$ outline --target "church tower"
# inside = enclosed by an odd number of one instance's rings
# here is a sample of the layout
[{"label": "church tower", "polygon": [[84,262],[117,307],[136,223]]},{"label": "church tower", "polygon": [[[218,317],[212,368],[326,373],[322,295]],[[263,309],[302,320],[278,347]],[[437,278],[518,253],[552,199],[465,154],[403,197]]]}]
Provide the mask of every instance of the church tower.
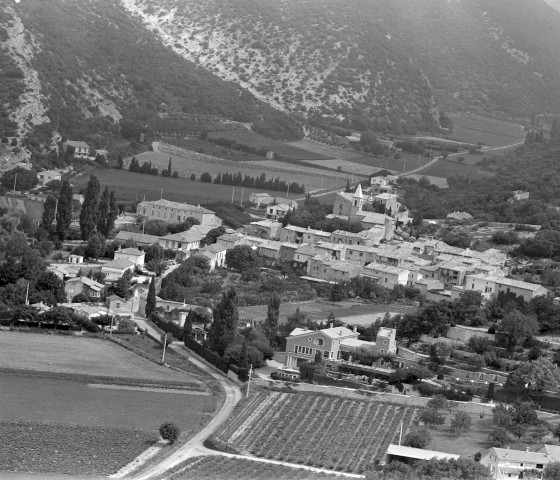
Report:
[{"label": "church tower", "polygon": [[363,196],[361,184],[358,184],[358,185],[353,195],[352,199],[351,216],[355,215],[360,212],[361,212],[363,206],[364,200],[364,196]]}]

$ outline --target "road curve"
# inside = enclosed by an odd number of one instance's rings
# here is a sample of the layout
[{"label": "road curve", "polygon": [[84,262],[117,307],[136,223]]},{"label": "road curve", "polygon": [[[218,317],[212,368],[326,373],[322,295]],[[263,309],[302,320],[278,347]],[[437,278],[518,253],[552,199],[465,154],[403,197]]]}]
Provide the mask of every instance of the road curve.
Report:
[{"label": "road curve", "polygon": [[[199,452],[207,450],[202,444],[223,422],[227,420],[232,413],[235,407],[241,398],[241,392],[239,387],[233,385],[227,378],[217,373],[211,368],[204,363],[189,355],[189,360],[201,369],[217,380],[225,391],[226,395],[225,402],[210,423],[201,431],[169,456],[157,464],[144,471],[130,477],[136,480],[150,480],[191,457],[199,455]],[[171,348],[181,354],[186,354],[185,347],[179,344],[175,343],[170,345]]]}]

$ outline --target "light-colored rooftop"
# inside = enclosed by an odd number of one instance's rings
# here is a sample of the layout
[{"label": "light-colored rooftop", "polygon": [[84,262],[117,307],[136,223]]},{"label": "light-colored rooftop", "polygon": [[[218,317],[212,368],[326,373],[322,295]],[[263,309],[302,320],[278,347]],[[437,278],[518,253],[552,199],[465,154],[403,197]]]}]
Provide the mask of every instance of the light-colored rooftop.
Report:
[{"label": "light-colored rooftop", "polygon": [[428,460],[433,458],[438,459],[442,459],[447,460],[460,458],[460,455],[422,449],[416,448],[400,445],[390,444],[387,450],[387,455],[399,456],[409,458],[424,460]]}]

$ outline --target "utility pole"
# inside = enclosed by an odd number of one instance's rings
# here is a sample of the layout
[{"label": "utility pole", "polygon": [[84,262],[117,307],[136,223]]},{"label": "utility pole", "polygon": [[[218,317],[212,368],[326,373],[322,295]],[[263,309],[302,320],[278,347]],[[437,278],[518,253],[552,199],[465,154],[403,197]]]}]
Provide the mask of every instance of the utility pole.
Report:
[{"label": "utility pole", "polygon": [[401,445],[402,439],[403,427],[403,423],[401,420],[400,428],[399,441],[399,445]]},{"label": "utility pole", "polygon": [[166,349],[167,341],[167,333],[165,333],[163,340],[163,351],[161,363],[164,364],[165,358]]},{"label": "utility pole", "polygon": [[406,169],[406,157],[404,158],[403,167],[403,173],[405,173]]},{"label": "utility pole", "polygon": [[234,201],[234,195],[235,187],[232,187],[232,200],[231,202],[233,205]]},{"label": "utility pole", "polygon": [[114,318],[114,314],[112,314],[111,317],[111,322],[110,331],[109,335],[112,336],[113,326]]},{"label": "utility pole", "polygon": [[15,196],[16,190],[17,176],[18,172],[15,172],[14,184],[13,189],[13,193]]},{"label": "utility pole", "polygon": [[244,188],[245,187],[242,187],[242,191],[241,196],[240,204],[242,207],[243,202]]},{"label": "utility pole", "polygon": [[321,176],[321,190],[323,190],[323,182],[324,178],[325,177]]},{"label": "utility pole", "polygon": [[251,378],[253,370],[253,367],[251,363],[250,368],[248,374],[249,376],[247,390],[246,396],[249,397],[250,389]]},{"label": "utility pole", "polygon": [[288,181],[287,190],[287,198],[289,198],[289,192],[290,184]]},{"label": "utility pole", "polygon": [[29,305],[29,298],[28,300],[29,288],[30,283],[28,280],[27,285],[25,301],[25,305]]}]

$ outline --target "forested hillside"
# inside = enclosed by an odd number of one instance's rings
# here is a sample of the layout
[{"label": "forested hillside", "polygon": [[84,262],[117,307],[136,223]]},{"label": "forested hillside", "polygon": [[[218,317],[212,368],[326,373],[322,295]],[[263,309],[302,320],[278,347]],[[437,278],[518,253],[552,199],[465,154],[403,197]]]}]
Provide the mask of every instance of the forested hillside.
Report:
[{"label": "forested hillside", "polygon": [[542,0],[354,0],[347,2],[335,0],[176,0],[121,0],[128,10],[139,15],[177,52],[218,76],[235,82],[272,103],[309,116],[319,122],[329,121],[363,131],[368,128],[391,131],[437,130],[448,125],[447,119],[440,120],[440,112],[464,110],[528,118],[533,111],[560,111],[560,56],[556,46],[560,44],[560,15]]},{"label": "forested hillside", "polygon": [[[449,189],[442,190],[432,187],[425,181],[416,182],[405,179],[406,184],[403,197],[405,204],[416,212],[415,217],[432,218],[445,218],[446,213],[453,211],[465,211],[472,214],[476,219],[490,221],[536,224],[555,229],[560,231],[560,214],[555,207],[560,207],[560,146],[535,144],[529,147],[520,147],[517,151],[483,160],[483,166],[496,173],[495,177],[478,180],[471,180],[457,176],[448,178]],[[531,192],[529,201],[511,203],[507,202],[515,189]]]},{"label": "forested hillside", "polygon": [[[24,74],[36,75],[52,128],[61,134],[76,139],[89,139],[93,135],[120,134],[131,137],[143,130],[174,130],[204,128],[204,122],[216,121],[215,117],[253,124],[256,130],[275,138],[295,139],[302,135],[301,129],[294,120],[231,83],[227,83],[172,52],[138,20],[131,17],[119,3],[111,0],[97,0],[93,2],[77,2],[66,0],[27,0],[19,3],[2,1],[0,8],[0,91],[2,102],[0,114],[0,137],[13,135],[15,126],[11,121],[17,116]],[[28,64],[18,66],[12,59],[24,56]],[[42,141],[46,141],[50,133],[46,127]],[[23,27],[17,33],[13,27],[21,23]]]}]

